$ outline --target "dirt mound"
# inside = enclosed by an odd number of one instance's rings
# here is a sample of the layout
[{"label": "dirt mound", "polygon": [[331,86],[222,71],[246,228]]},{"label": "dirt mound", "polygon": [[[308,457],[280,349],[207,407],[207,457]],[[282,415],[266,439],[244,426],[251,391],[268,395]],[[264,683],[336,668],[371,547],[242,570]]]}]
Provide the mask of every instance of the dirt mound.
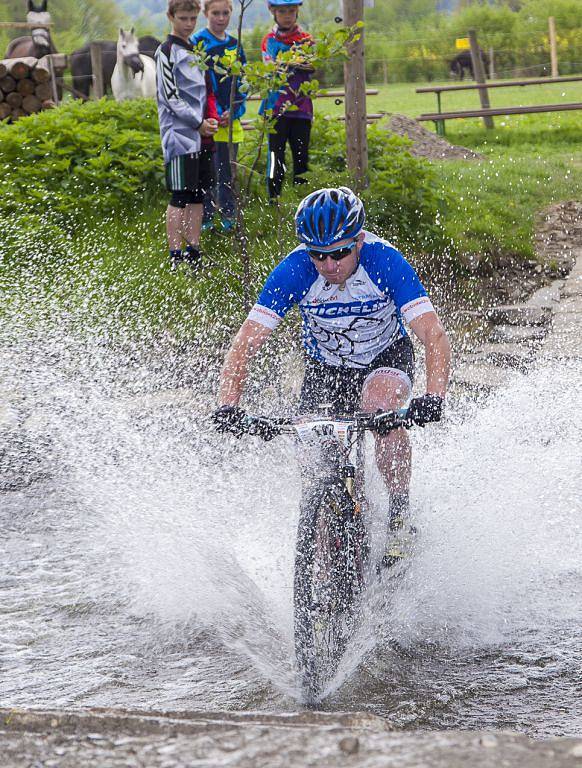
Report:
[{"label": "dirt mound", "polygon": [[400,114],[393,114],[386,124],[387,129],[401,136],[406,136],[412,140],[414,144],[410,151],[415,157],[422,157],[432,160],[454,159],[471,160],[483,160],[484,156],[467,148],[450,144],[449,142],[424,127],[414,119]]}]

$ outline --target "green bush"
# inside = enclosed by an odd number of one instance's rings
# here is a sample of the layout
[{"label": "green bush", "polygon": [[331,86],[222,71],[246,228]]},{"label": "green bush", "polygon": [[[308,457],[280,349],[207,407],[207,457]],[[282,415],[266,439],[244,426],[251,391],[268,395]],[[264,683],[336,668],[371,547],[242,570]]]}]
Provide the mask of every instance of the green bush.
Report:
[{"label": "green bush", "polygon": [[149,100],[133,101],[121,103],[104,99],[96,102],[70,102],[56,109],[43,112],[0,128],[0,214],[23,212],[42,214],[49,212],[56,215],[61,223],[82,221],[93,210],[101,215],[134,207],[137,202],[159,194],[163,177],[163,165],[155,103]]},{"label": "green bush", "polygon": [[[151,101],[132,101],[121,103],[103,99],[85,104],[74,102],[0,128],[0,215],[51,213],[51,223],[73,227],[85,222],[93,214],[103,217],[137,209],[163,197],[163,165],[155,106]],[[438,234],[434,224],[440,209],[433,171],[429,163],[412,157],[409,151],[410,141],[391,134],[380,125],[369,129],[371,186],[366,195],[371,220],[400,240],[425,245]],[[315,120],[311,143],[312,187],[349,182],[345,157],[345,127],[332,118]],[[253,199],[263,197],[266,154],[264,149],[254,177]],[[244,144],[240,159],[250,165],[258,149],[259,132],[255,132]],[[287,197],[293,201],[304,193],[304,189],[288,190]]]}]

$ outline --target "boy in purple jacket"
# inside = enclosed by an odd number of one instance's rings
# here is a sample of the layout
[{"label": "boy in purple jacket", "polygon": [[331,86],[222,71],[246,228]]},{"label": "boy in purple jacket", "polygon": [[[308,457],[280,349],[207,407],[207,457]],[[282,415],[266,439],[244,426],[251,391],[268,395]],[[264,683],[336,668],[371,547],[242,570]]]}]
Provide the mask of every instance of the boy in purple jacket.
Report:
[{"label": "boy in purple jacket", "polygon": [[[285,172],[285,149],[288,141],[293,159],[293,184],[301,184],[306,182],[302,175],[308,170],[308,154],[313,112],[313,106],[310,98],[297,93],[302,83],[312,78],[313,69],[308,66],[297,65],[290,70],[288,81],[288,87],[272,93],[262,102],[259,112],[261,115],[272,108],[275,119],[274,133],[269,134],[268,141],[267,185],[270,200],[274,201],[280,196]],[[266,35],[262,42],[262,56],[264,62],[274,62],[281,53],[311,41],[311,36],[297,25],[298,12],[303,0],[269,0],[269,8],[273,15],[275,23],[273,30]],[[290,103],[297,109],[290,110],[285,107]]]}]

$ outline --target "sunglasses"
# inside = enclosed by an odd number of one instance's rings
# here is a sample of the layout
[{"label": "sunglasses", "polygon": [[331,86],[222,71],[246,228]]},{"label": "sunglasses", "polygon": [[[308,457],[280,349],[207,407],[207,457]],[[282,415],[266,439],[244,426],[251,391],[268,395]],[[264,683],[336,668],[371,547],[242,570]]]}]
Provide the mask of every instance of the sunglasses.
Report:
[{"label": "sunglasses", "polygon": [[309,256],[316,261],[323,263],[329,255],[333,261],[340,261],[352,253],[356,245],[357,241],[353,241],[351,245],[347,246],[342,246],[333,250],[321,251],[312,249],[308,249]]}]

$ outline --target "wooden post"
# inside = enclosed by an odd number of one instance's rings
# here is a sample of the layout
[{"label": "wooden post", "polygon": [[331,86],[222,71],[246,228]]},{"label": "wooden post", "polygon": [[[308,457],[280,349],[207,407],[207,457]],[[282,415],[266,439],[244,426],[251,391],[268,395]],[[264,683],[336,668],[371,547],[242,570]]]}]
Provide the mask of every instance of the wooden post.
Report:
[{"label": "wooden post", "polygon": [[51,77],[50,82],[51,85],[52,99],[57,106],[59,102],[57,83],[55,69],[53,59],[48,55],[48,64]]},{"label": "wooden post", "polygon": [[90,48],[91,63],[93,78],[93,97],[96,101],[104,96],[104,84],[102,62],[102,51],[100,45],[97,43],[91,43]]},{"label": "wooden post", "polygon": [[383,84],[386,85],[388,84],[388,70],[387,61],[383,59]]},{"label": "wooden post", "polygon": [[[345,104],[347,157],[348,168],[355,180],[356,189],[360,191],[368,185],[367,175],[368,163],[365,67],[364,32],[363,27],[358,31],[359,39],[349,45],[348,50],[349,57],[344,64]],[[343,0],[343,13],[344,23],[350,27],[363,20],[363,0]]]},{"label": "wooden post", "polygon": [[555,17],[549,17],[549,37],[550,45],[551,67],[551,77],[554,78],[559,77],[558,62]]},{"label": "wooden post", "polygon": [[[480,51],[477,40],[476,31],[472,28],[468,33],[470,41],[471,53],[474,74],[476,82],[480,84],[485,84],[486,80],[485,73]],[[488,91],[486,88],[479,88],[479,95],[482,109],[489,109],[490,105]],[[484,116],[483,120],[485,127],[489,129],[494,127],[492,116]]]}]

